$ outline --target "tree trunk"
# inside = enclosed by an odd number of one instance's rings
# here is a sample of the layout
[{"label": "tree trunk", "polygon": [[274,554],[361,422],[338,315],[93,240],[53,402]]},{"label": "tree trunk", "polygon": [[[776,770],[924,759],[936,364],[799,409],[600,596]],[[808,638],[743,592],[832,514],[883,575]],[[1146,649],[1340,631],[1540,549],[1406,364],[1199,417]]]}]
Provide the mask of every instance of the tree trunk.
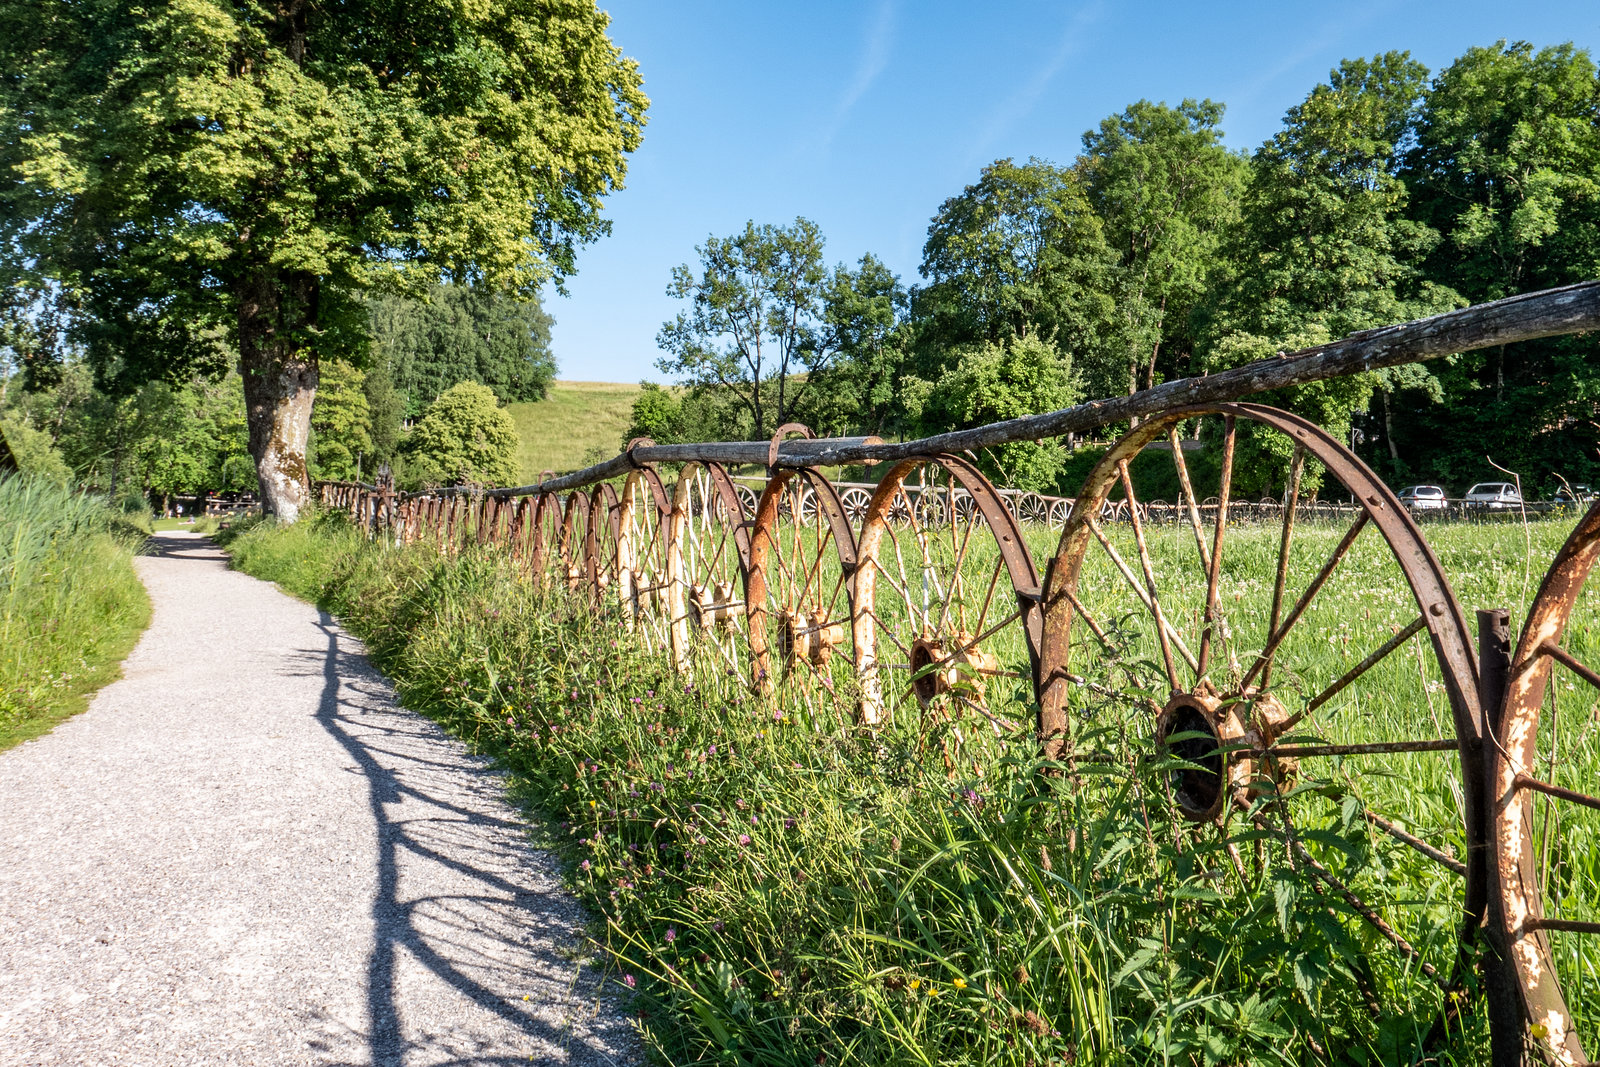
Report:
[{"label": "tree trunk", "polygon": [[306,458],[312,407],[318,382],[318,367],[314,351],[297,343],[305,328],[316,323],[317,278],[304,272],[281,276],[264,271],[242,281],[238,300],[240,362],[246,403],[249,451],[256,465],[264,513],[287,523],[295,522],[311,500]]},{"label": "tree trunk", "polygon": [[1380,397],[1383,415],[1384,434],[1390,456],[1396,470],[1400,469],[1400,459],[1393,434],[1390,395],[1387,391],[1380,391]]}]

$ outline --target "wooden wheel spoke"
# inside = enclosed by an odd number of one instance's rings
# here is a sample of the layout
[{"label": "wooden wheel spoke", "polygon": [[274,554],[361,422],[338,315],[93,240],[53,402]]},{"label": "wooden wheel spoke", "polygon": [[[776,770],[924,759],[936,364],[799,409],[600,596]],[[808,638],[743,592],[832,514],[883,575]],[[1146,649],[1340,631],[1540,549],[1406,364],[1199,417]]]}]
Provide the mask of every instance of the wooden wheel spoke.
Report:
[{"label": "wooden wheel spoke", "polygon": [[[1110,542],[1096,521],[1091,518],[1086,520],[1088,527],[1105,550],[1126,582],[1147,609],[1153,613],[1153,609],[1147,593],[1132,570]],[[1162,624],[1173,644],[1193,670],[1198,668],[1198,661],[1177,633],[1163,620]]]},{"label": "wooden wheel spoke", "polygon": [[1426,626],[1425,616],[1420,616],[1392,637],[1322,691],[1280,728],[1280,733],[1284,733],[1293,728],[1397,649]]},{"label": "wooden wheel spoke", "polygon": [[1177,428],[1173,427],[1168,434],[1175,467],[1178,473],[1189,519],[1201,560],[1202,569],[1209,572],[1211,564],[1209,551],[1205,543],[1199,511],[1192,486],[1186,462],[1183,456],[1181,444]]},{"label": "wooden wheel spoke", "polygon": [[[1175,691],[1181,688],[1174,662],[1168,625],[1160,603],[1153,567],[1139,514],[1139,507],[1134,492],[1128,463],[1124,459],[1118,466],[1148,594],[1145,603],[1155,619],[1160,650],[1171,688]],[[1198,677],[1202,671],[1199,660],[1192,667]]]},{"label": "wooden wheel spoke", "polygon": [[1236,434],[1236,419],[1230,416],[1225,419],[1224,445],[1220,477],[1219,500],[1215,522],[1214,538],[1207,570],[1207,587],[1199,654],[1196,668],[1197,680],[1206,675],[1209,664],[1216,617],[1224,541],[1230,497]]},{"label": "wooden wheel spoke", "polygon": [[1468,871],[1467,865],[1413,835],[1408,833],[1368,809],[1364,814],[1368,822],[1392,837],[1442,865],[1459,875],[1466,875]]},{"label": "wooden wheel spoke", "polygon": [[1592,686],[1600,689],[1600,674],[1583,664],[1554,642],[1546,641],[1540,644],[1538,651],[1560,663]]},{"label": "wooden wheel spoke", "polygon": [[1275,630],[1242,681],[1241,688],[1248,688],[1256,676],[1270,666],[1278,648],[1315,598],[1344,557],[1355,540],[1370,520],[1370,514],[1363,510],[1360,516],[1352,525],[1341,540],[1328,560],[1306,589],[1279,628]]}]

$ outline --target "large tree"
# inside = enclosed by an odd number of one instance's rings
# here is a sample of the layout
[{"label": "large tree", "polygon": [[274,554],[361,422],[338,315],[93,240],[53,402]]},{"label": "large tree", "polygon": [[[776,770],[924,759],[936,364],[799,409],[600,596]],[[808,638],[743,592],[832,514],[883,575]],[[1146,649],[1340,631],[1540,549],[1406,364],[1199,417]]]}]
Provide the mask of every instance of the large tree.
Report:
[{"label": "large tree", "polygon": [[1100,222],[1086,196],[1080,174],[1035,158],[1022,165],[1004,158],[984,167],[977,182],[943,203],[930,224],[920,272],[930,281],[913,297],[924,349],[932,350],[1038,334],[1072,351],[1083,349],[1104,323],[1110,306],[1105,293],[1109,257]]},{"label": "large tree", "polygon": [[[1589,53],[1569,43],[1547,48],[1503,41],[1491,47],[1472,48],[1437,75],[1424,97],[1405,171],[1416,215],[1442,235],[1427,261],[1429,275],[1475,302],[1600,276],[1600,70]],[[1576,482],[1600,478],[1600,345],[1593,336],[1569,336],[1471,353],[1436,369],[1446,402],[1434,405],[1425,394],[1411,394],[1395,434],[1415,470],[1455,487],[1498,476],[1485,457],[1519,471],[1530,484],[1558,474]]]},{"label": "large tree", "polygon": [[[1254,153],[1238,222],[1225,248],[1232,274],[1203,311],[1206,367],[1226,367],[1366,329],[1436,313],[1460,303],[1454,291],[1429,281],[1421,266],[1439,236],[1408,215],[1408,191],[1398,172],[1428,71],[1401,51],[1365,59],[1345,60],[1301,102],[1288,110],[1283,127]],[[1343,435],[1354,413],[1366,407],[1375,389],[1431,388],[1427,370],[1404,368],[1379,375],[1358,375],[1303,387],[1277,400]],[[1288,454],[1278,457],[1280,477]],[[1239,462],[1250,462],[1247,448]]]},{"label": "large tree", "polygon": [[1204,292],[1217,265],[1220,236],[1235,219],[1246,170],[1245,161],[1221,145],[1223,106],[1211,101],[1184,100],[1177,108],[1141,100],[1084,134],[1079,166],[1089,199],[1101,219],[1114,265],[1106,274],[1116,308],[1107,342],[1122,353],[1127,393],[1154,386],[1162,343],[1176,341],[1186,350],[1189,312]]},{"label": "large tree", "polygon": [[473,381],[489,387],[501,403],[542,400],[558,369],[550,348],[551,317],[536,299],[526,299],[478,286],[440,285],[432,287],[424,301],[391,295],[376,295],[371,303],[372,362],[387,368],[393,387],[405,395],[407,416],[416,416],[439,395],[461,381]]},{"label": "large tree", "polygon": [[735,398],[748,432],[761,439],[805,408],[808,395],[838,357],[869,341],[883,315],[893,317],[899,282],[875,258],[864,257],[858,274],[842,264],[830,270],[823,259],[824,238],[815,223],[801,217],[788,227],[748,223],[743,231],[726,238],[711,237],[699,248],[700,267],[684,264],[674,269],[667,294],[688,302],[688,308],[663,325],[656,340],[665,353],[657,362],[658,369],[701,392]]},{"label": "large tree", "polygon": [[0,254],[10,272],[54,277],[83,300],[82,336],[103,382],[125,389],[142,380],[221,370],[232,341],[244,376],[250,443],[268,512],[293,521],[308,498],[306,446],[320,358],[359,353],[364,341],[364,292],[376,285],[421,290],[436,280],[481,281],[526,295],[573,270],[577,247],[607,231],[600,203],[624,179],[624,156],[638,146],[646,106],[637,69],[606,37],[608,18],[589,0],[482,0],[478,3],[278,0],[160,0],[137,6],[108,0],[0,0],[0,171]]}]

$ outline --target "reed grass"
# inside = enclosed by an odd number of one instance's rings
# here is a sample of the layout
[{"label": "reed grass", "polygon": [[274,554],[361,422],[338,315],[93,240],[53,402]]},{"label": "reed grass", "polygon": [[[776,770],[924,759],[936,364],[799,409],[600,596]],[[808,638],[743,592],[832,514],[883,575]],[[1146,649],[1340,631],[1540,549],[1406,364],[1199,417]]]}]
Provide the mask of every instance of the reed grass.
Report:
[{"label": "reed grass", "polygon": [[94,497],[74,492],[44,480],[0,476],[0,751],[35,736],[87,706],[88,697],[111,678],[149,620],[149,600],[130,563],[146,536],[138,520]]}]

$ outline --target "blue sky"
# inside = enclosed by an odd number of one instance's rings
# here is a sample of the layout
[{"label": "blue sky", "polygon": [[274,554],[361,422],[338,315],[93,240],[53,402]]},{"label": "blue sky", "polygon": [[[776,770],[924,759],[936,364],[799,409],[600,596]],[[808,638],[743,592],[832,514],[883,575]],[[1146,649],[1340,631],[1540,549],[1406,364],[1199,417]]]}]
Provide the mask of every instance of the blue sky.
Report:
[{"label": "blue sky", "polygon": [[988,161],[1008,156],[1071,162],[1083,132],[1140,97],[1167,102],[1208,97],[1228,105],[1224,125],[1231,148],[1252,148],[1276,131],[1283,117],[1340,59],[1402,48],[1437,72],[1468,47],[1507,38],[1541,46],[1569,40],[1600,53],[1600,5],[1591,0],[1485,0],[1306,3],[912,2],[908,0],[813,0],[807,3],[601,0],[612,17],[612,39],[640,65],[651,106],[643,145],[631,159],[626,188],[607,201],[613,235],[583,250],[567,296],[548,295],[561,378],[603,381],[657,380],[655,333],[679,305],[664,294],[672,266],[695,260],[694,248],[710,235],[729,236],[750,220],[783,224],[802,214],[820,224],[831,264],[874,252],[908,283],[915,281],[928,222],[943,200],[960,192]]}]

